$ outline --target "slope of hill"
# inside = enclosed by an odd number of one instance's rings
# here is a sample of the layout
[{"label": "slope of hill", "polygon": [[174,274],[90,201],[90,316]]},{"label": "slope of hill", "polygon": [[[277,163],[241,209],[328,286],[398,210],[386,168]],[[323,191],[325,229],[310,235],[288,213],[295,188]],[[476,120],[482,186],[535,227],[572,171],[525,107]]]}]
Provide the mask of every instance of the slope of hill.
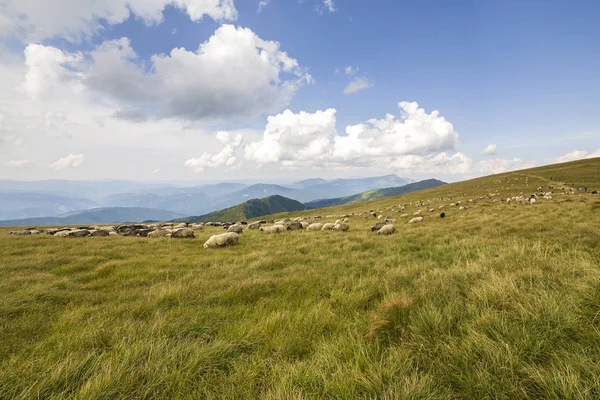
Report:
[{"label": "slope of hill", "polygon": [[[191,240],[131,238],[56,238],[46,235],[9,237],[7,228],[0,228],[0,398],[114,398],[353,399],[599,399],[600,366],[600,195],[584,194],[574,183],[600,190],[600,158],[567,164],[501,174],[370,201],[261,217],[332,215],[377,210],[396,219],[396,235],[380,236],[369,229],[380,219],[350,216],[350,232],[299,231],[268,235],[253,230],[240,234],[239,245],[220,249],[202,249],[203,242],[223,229],[207,226]],[[540,185],[554,196],[531,205],[501,202],[511,195],[535,193]],[[410,224],[395,211],[403,203],[409,215],[422,207],[424,223]],[[470,208],[461,211],[454,204],[459,201]],[[430,214],[417,200],[436,210]],[[438,217],[442,205],[446,218]],[[575,194],[562,194],[572,188]]]},{"label": "slope of hill", "polygon": [[252,199],[230,208],[214,212],[203,216],[180,218],[174,221],[192,223],[212,221],[219,222],[240,221],[259,217],[265,215],[290,211],[298,211],[306,209],[305,205],[295,200],[289,199],[279,195],[275,195],[260,199]]},{"label": "slope of hill", "polygon": [[179,214],[164,210],[158,209],[135,207],[112,207],[108,208],[97,208],[73,212],[68,214],[56,217],[46,217],[9,220],[0,221],[0,226],[56,226],[73,225],[96,224],[110,224],[128,222],[141,222],[150,220],[159,221],[164,221],[171,220],[180,216]]},{"label": "slope of hill", "polygon": [[365,202],[386,197],[394,196],[406,193],[425,189],[440,186],[446,184],[445,182],[435,179],[430,179],[409,184],[399,187],[394,187],[374,190],[361,193],[355,195],[338,198],[319,200],[317,200],[305,203],[308,208],[321,208],[344,204],[352,203]]}]

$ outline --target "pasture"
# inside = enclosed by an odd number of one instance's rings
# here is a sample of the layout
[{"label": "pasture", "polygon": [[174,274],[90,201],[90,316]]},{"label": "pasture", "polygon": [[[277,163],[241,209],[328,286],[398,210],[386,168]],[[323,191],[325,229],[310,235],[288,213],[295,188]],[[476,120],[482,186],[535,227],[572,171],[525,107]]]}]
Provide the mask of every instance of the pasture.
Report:
[{"label": "pasture", "polygon": [[[240,235],[240,245],[221,249],[203,249],[204,240],[224,229],[209,226],[189,240],[117,237],[57,238],[47,235],[20,237],[7,235],[11,229],[0,229],[0,398],[5,399],[339,399],[600,399],[600,195],[583,194],[579,186],[600,189],[600,159],[595,159],[487,177],[375,201],[278,215],[272,218],[321,215],[327,223],[325,216],[374,210],[396,219],[396,235],[379,236],[369,230],[377,218],[350,217],[349,233],[296,231],[270,235],[251,230]],[[505,204],[506,197],[536,192],[538,186],[554,186],[552,200],[540,199],[535,205]],[[404,204],[409,215],[421,207],[425,223],[410,225],[387,207]],[[450,204],[458,200],[470,207],[465,212]],[[432,200],[423,207],[407,205],[418,200]],[[560,194],[562,187],[573,188],[574,194]]]}]

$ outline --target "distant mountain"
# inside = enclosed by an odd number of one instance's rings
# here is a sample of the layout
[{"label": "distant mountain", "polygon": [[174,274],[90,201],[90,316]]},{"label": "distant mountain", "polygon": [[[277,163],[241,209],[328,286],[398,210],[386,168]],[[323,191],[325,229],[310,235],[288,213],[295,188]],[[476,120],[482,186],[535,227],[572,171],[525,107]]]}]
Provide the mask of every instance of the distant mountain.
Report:
[{"label": "distant mountain", "polygon": [[196,217],[190,217],[177,219],[176,222],[186,222],[190,223],[214,221],[215,222],[223,222],[238,221],[256,218],[262,216],[283,212],[298,211],[306,209],[305,205],[297,201],[279,195],[275,195],[260,199],[251,199],[241,204],[205,215]]},{"label": "distant mountain", "polygon": [[410,181],[395,174],[369,178],[324,180],[320,178],[303,180],[293,183],[290,187],[273,184],[256,184],[249,186],[242,183],[227,182],[190,186],[183,182],[166,183],[161,182],[103,181],[72,181],[56,180],[29,182],[5,180],[0,180],[0,192],[22,193],[39,190],[34,197],[40,202],[43,195],[61,197],[41,204],[34,204],[14,202],[12,207],[4,207],[0,198],[0,219],[15,219],[33,217],[55,217],[65,212],[102,207],[136,207],[166,210],[182,215],[202,215],[237,205],[251,199],[278,195],[302,202],[343,197],[371,190],[405,185]]},{"label": "distant mountain", "polygon": [[293,183],[292,186],[302,188],[309,186],[315,185],[322,184],[327,182],[328,181],[320,178],[315,178],[313,179],[308,179],[296,182]]},{"label": "distant mountain", "polygon": [[304,202],[321,199],[333,198],[347,196],[371,190],[390,187],[396,187],[405,185],[412,182],[411,180],[392,174],[383,176],[375,177],[352,179],[340,179],[330,180],[314,184],[306,185],[306,181],[301,181],[300,184],[305,184],[299,191],[288,197]]},{"label": "distant mountain", "polygon": [[87,199],[59,196],[41,193],[25,192],[23,193],[0,193],[0,220],[52,216],[58,216],[67,212],[101,206],[97,202]]},{"label": "distant mountain", "polygon": [[184,193],[161,196],[151,193],[122,193],[111,195],[99,200],[105,207],[139,207],[161,209],[166,210],[183,215],[190,215],[197,214],[198,211],[203,212],[206,202],[211,199],[203,193]]},{"label": "distant mountain", "polygon": [[445,182],[434,179],[430,179],[398,187],[395,187],[373,190],[358,194],[355,195],[338,198],[318,200],[305,203],[307,208],[314,209],[344,204],[353,203],[364,202],[377,199],[399,195],[405,193],[416,191],[439,186],[446,184]]},{"label": "distant mountain", "polygon": [[141,222],[150,220],[159,221],[169,221],[182,215],[165,210],[135,207],[116,207],[112,208],[98,208],[74,212],[58,217],[47,217],[9,220],[0,221],[0,226],[52,226],[75,225],[100,224],[114,224],[128,222]]}]

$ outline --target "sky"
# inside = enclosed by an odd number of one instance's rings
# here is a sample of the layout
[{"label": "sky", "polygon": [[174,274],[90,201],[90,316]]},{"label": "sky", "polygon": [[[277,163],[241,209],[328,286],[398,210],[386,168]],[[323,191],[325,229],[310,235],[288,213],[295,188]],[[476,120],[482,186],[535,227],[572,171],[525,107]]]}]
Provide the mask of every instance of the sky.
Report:
[{"label": "sky", "polygon": [[88,180],[96,179],[167,180],[291,180],[314,177],[335,178],[396,174],[415,179],[436,178],[451,181],[553,163],[600,156],[600,1],[579,1],[378,0],[30,0],[4,0],[0,2],[0,178],[26,180],[57,179]]}]

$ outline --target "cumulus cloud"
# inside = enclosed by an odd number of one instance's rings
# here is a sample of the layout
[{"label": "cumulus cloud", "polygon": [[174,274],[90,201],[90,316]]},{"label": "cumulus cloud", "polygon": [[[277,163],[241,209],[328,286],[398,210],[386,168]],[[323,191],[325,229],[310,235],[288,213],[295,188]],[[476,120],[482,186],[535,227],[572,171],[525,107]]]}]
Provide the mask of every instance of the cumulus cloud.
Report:
[{"label": "cumulus cloud", "polygon": [[281,162],[285,166],[295,166],[299,165],[312,166],[323,162],[331,150],[332,137],[335,133],[336,117],[335,119],[336,109],[328,109],[328,110],[309,113],[302,111],[296,114],[289,110],[277,115],[268,117],[268,122],[262,140],[249,144],[245,149],[245,158],[260,164]]},{"label": "cumulus cloud", "polygon": [[351,81],[346,87],[344,90],[344,94],[353,94],[360,91],[371,87],[375,85],[372,82],[366,78],[357,77]]},{"label": "cumulus cloud", "polygon": [[84,60],[81,53],[67,53],[53,47],[35,44],[30,44],[24,49],[25,63],[27,70],[25,77],[24,88],[31,98],[36,99],[42,97],[51,95],[54,89],[77,82],[77,74],[71,70]]},{"label": "cumulus cloud", "polygon": [[481,154],[484,155],[492,155],[496,154],[496,150],[497,148],[496,144],[489,144],[482,150]]},{"label": "cumulus cloud", "polygon": [[533,161],[525,161],[517,158],[509,159],[503,159],[498,158],[494,159],[484,160],[478,162],[475,167],[475,171],[481,174],[496,174],[535,167],[536,163]]},{"label": "cumulus cloud", "polygon": [[245,158],[259,164],[280,163],[282,167],[292,168],[311,167],[382,167],[386,169],[401,169],[407,171],[419,170],[461,173],[469,170],[471,161],[461,153],[450,155],[458,141],[458,134],[454,130],[453,125],[440,116],[438,110],[428,114],[415,103],[403,102],[399,104],[401,111],[400,119],[390,114],[383,120],[372,119],[363,124],[346,127],[346,135],[339,135],[336,129],[336,109],[330,109],[313,113],[301,112],[296,114],[289,110],[269,118],[262,140],[251,143],[245,147]]},{"label": "cumulus cloud", "polygon": [[575,150],[564,155],[556,158],[554,162],[560,163],[573,161],[582,159],[600,157],[600,148],[591,153],[586,151],[580,150]]},{"label": "cumulus cloud", "polygon": [[401,156],[391,161],[390,165],[395,169],[405,173],[450,174],[465,174],[470,172],[472,167],[472,160],[464,154],[459,152],[450,155],[446,152],[442,152],[426,155],[411,155]]},{"label": "cumulus cloud", "polygon": [[224,166],[229,167],[233,167],[237,160],[236,156],[234,154],[236,149],[240,147],[242,143],[243,137],[241,134],[232,135],[230,132],[221,131],[216,134],[216,139],[224,145],[220,152],[213,154],[205,152],[198,158],[191,158],[184,163],[186,167],[195,172],[202,172],[207,168],[215,168]]},{"label": "cumulus cloud", "polygon": [[71,41],[79,41],[90,37],[105,28],[103,24],[114,25],[122,23],[132,15],[150,25],[162,22],[164,9],[168,6],[174,6],[186,12],[191,20],[197,22],[206,16],[218,21],[231,21],[237,19],[237,12],[232,0],[73,0],[33,1],[19,0],[5,0],[0,3],[0,36],[13,35],[27,42],[37,42],[56,37],[61,37]]},{"label": "cumulus cloud", "polygon": [[80,166],[84,164],[85,160],[84,154],[79,154],[77,155],[71,154],[67,156],[58,160],[51,165],[51,168],[58,170],[68,168],[75,168]]},{"label": "cumulus cloud", "polygon": [[96,48],[85,58],[80,54],[69,54],[50,46],[30,45],[25,51],[27,70],[25,86],[32,97],[52,93],[53,88],[64,90],[64,85],[70,83],[77,92],[82,87],[95,95],[117,103],[124,110],[119,116],[137,118],[150,110],[159,118],[180,118],[193,120],[210,119],[248,118],[277,111],[289,103],[298,88],[313,79],[299,65],[298,61],[288,56],[277,42],[263,40],[248,28],[237,28],[232,25],[223,25],[194,52],[179,48],[173,49],[169,55],[154,55],[151,59],[151,67],[147,68],[132,49],[127,38],[105,42]]},{"label": "cumulus cloud", "polygon": [[34,161],[27,159],[23,159],[19,160],[13,160],[5,162],[5,165],[12,168],[25,168],[30,166],[34,164]]}]

